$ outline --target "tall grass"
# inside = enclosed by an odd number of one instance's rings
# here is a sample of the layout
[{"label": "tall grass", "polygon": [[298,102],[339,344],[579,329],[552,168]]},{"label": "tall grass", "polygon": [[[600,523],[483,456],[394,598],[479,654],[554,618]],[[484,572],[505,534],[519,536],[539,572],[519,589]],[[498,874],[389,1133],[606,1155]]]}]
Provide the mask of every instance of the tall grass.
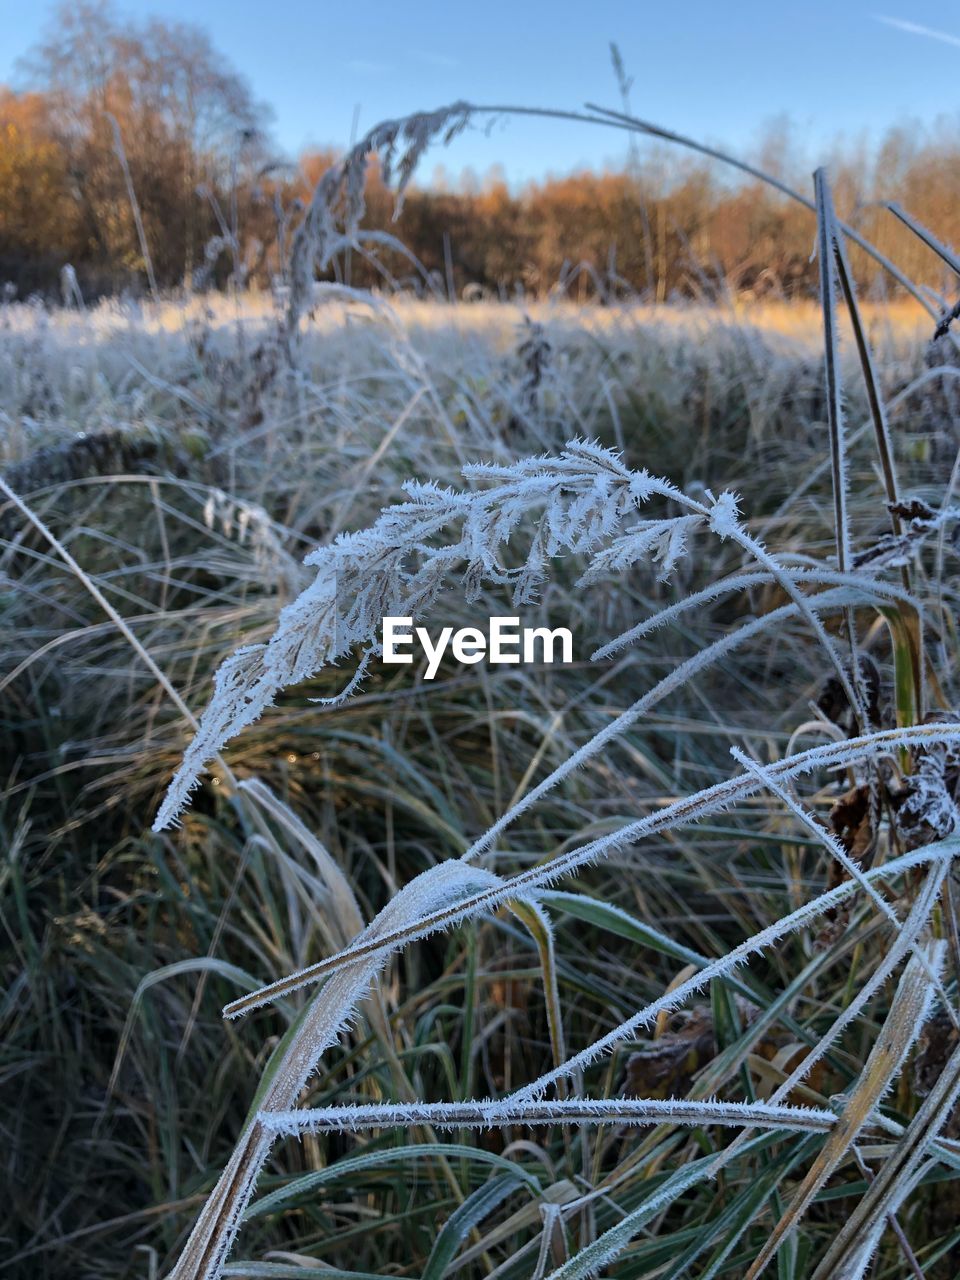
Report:
[{"label": "tall grass", "polygon": [[[381,297],[312,284],[315,268],[358,239],[364,158],[374,147],[397,155],[400,190],[429,139],[467,123],[462,106],[380,127],[322,181],[295,240],[283,316],[184,319],[180,331],[118,313],[59,324],[9,308],[0,378],[9,412],[2,520],[7,727],[3,889],[10,1275],[329,1276],[478,1274],[504,1276],[950,1276],[956,1246],[959,946],[952,870],[958,847],[954,486],[956,369],[946,302],[935,346],[866,327],[824,174],[814,191],[825,357],[711,314],[665,328],[626,307],[605,323],[561,309],[517,330],[452,308],[441,329]],[[447,669],[431,685],[378,664],[378,622],[388,612],[457,625],[507,611],[574,629],[579,660],[568,668]]]}]

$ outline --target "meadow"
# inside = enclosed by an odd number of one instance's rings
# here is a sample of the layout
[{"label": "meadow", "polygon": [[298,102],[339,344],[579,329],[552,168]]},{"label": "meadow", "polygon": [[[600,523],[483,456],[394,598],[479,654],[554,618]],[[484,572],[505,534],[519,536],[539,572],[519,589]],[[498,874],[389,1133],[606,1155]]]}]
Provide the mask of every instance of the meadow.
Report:
[{"label": "meadow", "polygon": [[[0,308],[0,681],[3,1195],[0,1273],[13,1277],[556,1277],[954,1277],[960,1244],[956,883],[958,757],[955,497],[960,409],[958,348],[913,301],[835,315],[841,237],[822,192],[818,210],[826,303],[695,307],[446,304],[294,281],[288,293],[56,309],[9,301]],[[377,663],[375,623],[387,611],[459,627],[515,610],[527,625],[570,626],[576,651],[570,666],[443,666],[436,679]]]}]

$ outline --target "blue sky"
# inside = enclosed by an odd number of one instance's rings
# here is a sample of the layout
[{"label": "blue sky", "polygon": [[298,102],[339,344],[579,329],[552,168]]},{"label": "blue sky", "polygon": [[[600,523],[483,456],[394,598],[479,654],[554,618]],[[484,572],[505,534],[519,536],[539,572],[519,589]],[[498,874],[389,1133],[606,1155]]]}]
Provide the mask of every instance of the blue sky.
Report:
[{"label": "blue sky", "polygon": [[[361,132],[380,119],[466,97],[477,102],[508,102],[578,108],[586,99],[619,106],[609,58],[609,40],[617,40],[632,78],[634,112],[668,127],[744,152],[755,146],[767,122],[786,114],[804,145],[803,164],[813,166],[834,137],[877,139],[890,123],[906,120],[928,123],[944,113],[960,120],[960,101],[954,91],[960,69],[960,3],[925,4],[912,0],[808,0],[802,5],[750,0],[725,5],[705,0],[577,0],[488,0],[483,6],[459,0],[332,4],[319,0],[142,0],[117,6],[122,10],[199,23],[274,110],[274,137],[291,155],[312,144],[346,144],[357,108]],[[624,147],[618,134],[583,126],[514,121],[489,133],[476,128],[426,165],[442,162],[454,176],[467,166],[481,174],[499,162],[511,182],[619,161]],[[57,7],[53,0],[0,0],[0,82],[17,83],[16,63],[37,38]]]}]

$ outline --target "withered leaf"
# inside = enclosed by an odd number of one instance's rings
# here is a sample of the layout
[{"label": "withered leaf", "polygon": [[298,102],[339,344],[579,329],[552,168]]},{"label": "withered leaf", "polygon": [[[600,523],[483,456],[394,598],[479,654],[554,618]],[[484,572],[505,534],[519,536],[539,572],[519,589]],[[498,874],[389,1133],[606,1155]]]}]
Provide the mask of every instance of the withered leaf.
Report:
[{"label": "withered leaf", "polygon": [[688,1093],[694,1076],[716,1053],[712,1013],[707,1006],[696,1005],[684,1018],[679,1029],[668,1031],[635,1051],[627,1061],[622,1093],[628,1097],[649,1097],[653,1098],[682,1097]]}]

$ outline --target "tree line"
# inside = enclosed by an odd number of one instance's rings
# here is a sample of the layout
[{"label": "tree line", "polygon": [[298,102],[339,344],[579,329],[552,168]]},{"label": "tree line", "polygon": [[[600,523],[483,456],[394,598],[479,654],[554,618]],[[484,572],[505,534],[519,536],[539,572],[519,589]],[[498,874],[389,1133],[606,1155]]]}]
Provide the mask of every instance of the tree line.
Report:
[{"label": "tree line", "polygon": [[[336,158],[334,151],[305,154],[295,164],[277,159],[270,143],[268,110],[198,28],[154,20],[122,21],[106,2],[68,4],[23,67],[28,89],[0,89],[0,285],[20,295],[56,292],[69,265],[84,297],[131,291],[266,287],[281,278],[297,220],[317,178]],[[512,189],[496,175],[442,189],[413,186],[395,224],[393,197],[370,162],[365,227],[398,236],[410,253],[359,246],[336,259],[330,273],[347,283],[402,288],[445,296],[543,296],[559,290],[581,300],[636,295],[655,301],[732,293],[794,297],[816,292],[811,213],[754,179],[735,182],[714,162],[652,147],[634,148],[621,171],[577,173]],[[895,199],[945,241],[960,240],[960,129],[956,118],[925,128],[908,124],[890,131],[878,147],[835,147],[829,166],[839,211],[914,279],[940,290],[952,288],[938,259],[890,215],[883,203]],[[805,192],[810,176],[791,171],[789,130],[771,130],[754,160]],[[891,287],[872,260],[854,250],[853,265],[860,289],[869,294]]]}]

